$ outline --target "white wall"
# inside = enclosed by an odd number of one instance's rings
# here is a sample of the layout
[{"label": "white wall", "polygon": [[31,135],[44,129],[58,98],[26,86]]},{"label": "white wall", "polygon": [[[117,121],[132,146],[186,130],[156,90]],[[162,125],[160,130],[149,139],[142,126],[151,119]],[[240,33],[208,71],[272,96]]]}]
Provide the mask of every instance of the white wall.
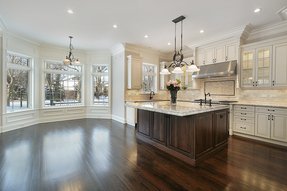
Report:
[{"label": "white wall", "polygon": [[124,45],[120,44],[114,47],[112,51],[112,101],[112,117],[113,119],[118,121],[124,123],[126,122],[125,111],[125,60]]},{"label": "white wall", "polygon": [[[83,81],[82,98],[83,104],[79,106],[44,108],[43,99],[44,101],[44,60],[50,60],[61,61],[68,53],[68,48],[64,48],[47,45],[41,45],[4,32],[3,37],[3,50],[1,51],[2,45],[0,47],[1,81],[0,89],[1,88],[0,102],[1,104],[0,108],[1,112],[0,125],[3,132],[24,127],[38,123],[54,121],[58,121],[83,118],[111,118],[111,105],[103,106],[97,106],[92,103],[92,85],[91,64],[106,64],[111,65],[111,55],[109,51],[96,51],[92,52],[82,51],[73,51],[74,57],[79,57],[82,65],[83,65]],[[32,109],[10,113],[7,113],[5,105],[6,101],[5,85],[6,81],[6,55],[7,51],[23,54],[33,58],[33,69],[34,73],[33,80],[33,87],[32,87],[34,94],[32,95],[33,105]],[[1,37],[0,35],[0,46],[1,45]],[[1,59],[2,55],[4,59]]]}]

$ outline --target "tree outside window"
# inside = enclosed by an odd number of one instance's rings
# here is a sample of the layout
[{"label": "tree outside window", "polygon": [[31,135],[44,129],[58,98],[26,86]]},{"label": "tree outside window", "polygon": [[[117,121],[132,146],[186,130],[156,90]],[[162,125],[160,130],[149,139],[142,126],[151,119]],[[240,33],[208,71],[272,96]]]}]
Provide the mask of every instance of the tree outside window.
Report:
[{"label": "tree outside window", "polygon": [[93,79],[93,103],[96,104],[108,104],[109,102],[109,69],[107,65],[93,65],[93,71],[92,75]]},{"label": "tree outside window", "polygon": [[82,72],[82,67],[78,65],[68,66],[58,62],[53,62],[47,61],[45,64],[45,82],[44,86],[45,90],[45,101],[44,106],[65,106],[70,105],[81,104],[81,81],[82,77],[81,70]]},{"label": "tree outside window", "polygon": [[7,69],[6,92],[6,99],[7,97],[6,108],[7,112],[11,112],[30,108],[30,103],[29,105],[30,97],[29,99],[30,93],[30,86],[31,64],[31,58],[13,53],[12,53],[7,52]]}]

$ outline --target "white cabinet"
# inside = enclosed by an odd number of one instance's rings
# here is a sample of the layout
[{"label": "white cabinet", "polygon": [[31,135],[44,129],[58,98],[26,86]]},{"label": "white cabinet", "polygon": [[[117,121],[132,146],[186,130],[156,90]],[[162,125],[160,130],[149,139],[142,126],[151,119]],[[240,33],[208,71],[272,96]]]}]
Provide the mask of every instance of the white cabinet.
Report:
[{"label": "white cabinet", "polygon": [[196,54],[197,56],[196,55],[196,60],[195,64],[198,66],[205,65],[205,53],[203,49],[198,49]]},{"label": "white cabinet", "polygon": [[273,50],[274,53],[273,58],[273,71],[272,86],[282,87],[283,86],[287,86],[287,43],[284,43],[280,44],[274,45]]},{"label": "white cabinet", "polygon": [[234,127],[233,131],[236,132],[237,132],[250,135],[254,135],[254,115],[255,107],[253,106],[240,105],[236,105],[235,107],[234,105]]},{"label": "white cabinet", "polygon": [[137,90],[141,89],[142,81],[142,61],[141,57],[134,55],[128,55],[127,58],[127,88],[130,89],[137,89]]},{"label": "white cabinet", "polygon": [[270,115],[267,113],[256,113],[256,118],[255,125],[256,123],[255,131],[255,135],[259,137],[270,138]]},{"label": "white cabinet", "polygon": [[255,131],[255,135],[259,137],[268,138],[279,141],[287,142],[287,109],[278,108],[266,107],[256,107],[256,116]]},{"label": "white cabinet", "polygon": [[261,47],[250,49],[251,48],[245,49],[244,48],[242,52],[241,77],[241,86],[244,87],[270,87],[271,85],[271,75],[272,53],[272,48],[271,46],[267,46],[265,47]]},{"label": "white cabinet", "polygon": [[238,60],[238,56],[239,48],[238,44],[234,43],[230,44],[227,44],[225,47],[225,60],[228,61],[234,60]]},{"label": "white cabinet", "polygon": [[280,141],[287,141],[287,115],[277,114],[273,114],[271,120],[271,139],[272,139]]},{"label": "white cabinet", "polygon": [[218,63],[226,61],[237,60],[238,58],[239,47],[238,43],[222,43],[222,42],[219,44],[215,44],[207,47],[203,47],[197,48],[196,57],[196,64],[199,65],[205,65],[209,64]]}]

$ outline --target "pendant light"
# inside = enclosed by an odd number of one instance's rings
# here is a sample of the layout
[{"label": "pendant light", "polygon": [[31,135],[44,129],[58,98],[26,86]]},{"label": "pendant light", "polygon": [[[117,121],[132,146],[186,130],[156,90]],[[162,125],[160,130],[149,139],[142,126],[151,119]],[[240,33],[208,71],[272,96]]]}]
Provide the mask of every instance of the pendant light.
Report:
[{"label": "pendant light", "polygon": [[[171,21],[174,23],[175,23],[175,30],[174,49],[174,54],[172,63],[167,67],[166,64],[160,73],[162,75],[169,75],[170,73],[168,69],[169,68],[174,68],[172,72],[172,73],[177,74],[183,74],[183,72],[182,68],[185,64],[187,68],[186,71],[187,72],[194,72],[199,71],[199,68],[195,65],[193,61],[189,64],[183,60],[184,58],[182,51],[183,30],[183,20],[186,18],[183,16],[181,16]],[[180,48],[181,49],[177,50],[176,37],[176,32],[177,26],[176,26],[179,21],[181,24],[180,44]]]},{"label": "pendant light", "polygon": [[67,55],[63,62],[65,65],[80,64],[79,58],[75,58],[72,52],[73,48],[72,43],[72,38],[74,37],[70,36],[69,35],[70,41],[69,48],[69,52],[68,57]]}]

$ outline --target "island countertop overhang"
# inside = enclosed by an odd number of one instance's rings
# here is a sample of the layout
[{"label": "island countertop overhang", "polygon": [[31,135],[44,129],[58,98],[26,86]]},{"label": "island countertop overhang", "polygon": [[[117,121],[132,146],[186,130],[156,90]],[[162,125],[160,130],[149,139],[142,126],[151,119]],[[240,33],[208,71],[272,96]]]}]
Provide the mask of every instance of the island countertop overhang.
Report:
[{"label": "island countertop overhang", "polygon": [[169,101],[158,101],[154,102],[126,102],[126,106],[138,109],[146,110],[156,112],[172,115],[179,116],[185,116],[194,115],[202,113],[220,110],[226,109],[230,109],[228,105],[214,105],[210,106],[207,104],[203,104],[201,107],[199,103],[183,102],[177,102],[176,105],[171,105]]}]

